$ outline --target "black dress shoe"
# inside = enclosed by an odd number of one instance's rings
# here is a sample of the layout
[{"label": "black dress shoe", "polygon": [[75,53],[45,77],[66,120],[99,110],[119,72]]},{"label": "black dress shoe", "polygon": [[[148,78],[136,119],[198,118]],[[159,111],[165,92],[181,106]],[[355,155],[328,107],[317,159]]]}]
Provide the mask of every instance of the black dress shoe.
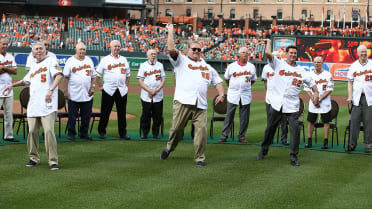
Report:
[{"label": "black dress shoe", "polygon": [[99,138],[101,139],[105,139],[105,134],[99,134]]},{"label": "black dress shoe", "polygon": [[121,138],[119,139],[130,140],[130,137],[128,135],[124,135],[119,137]]},{"label": "black dress shoe", "polygon": [[18,142],[20,141],[14,138],[4,138],[4,141],[14,142]]},{"label": "black dress shoe", "polygon": [[75,136],[68,136],[67,139],[71,141],[75,141]]},{"label": "black dress shoe", "polygon": [[287,142],[289,141],[281,141],[282,146],[283,145],[286,145],[287,146],[291,144]]},{"label": "black dress shoe", "polygon": [[92,137],[88,136],[80,136],[80,139],[92,140]]},{"label": "black dress shoe", "polygon": [[348,145],[346,149],[345,148],[345,152],[350,152],[355,150],[355,147],[353,147],[349,145]]},{"label": "black dress shoe", "polygon": [[300,166],[300,165],[297,160],[291,160],[290,164],[293,166]]}]

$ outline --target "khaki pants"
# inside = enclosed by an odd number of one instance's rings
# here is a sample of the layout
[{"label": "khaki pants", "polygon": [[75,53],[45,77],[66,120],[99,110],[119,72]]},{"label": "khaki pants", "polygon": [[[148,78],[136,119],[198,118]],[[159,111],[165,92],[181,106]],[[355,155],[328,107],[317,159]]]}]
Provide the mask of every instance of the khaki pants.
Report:
[{"label": "khaki pants", "polygon": [[194,146],[195,153],[194,157],[195,161],[204,161],[205,157],[204,153],[206,148],[207,140],[207,110],[200,109],[195,106],[197,105],[188,105],[182,104],[177,101],[174,101],[173,108],[173,117],[172,126],[170,130],[169,136],[169,140],[167,144],[167,151],[174,151],[180,139],[182,139],[185,126],[191,115],[192,123],[195,127]]},{"label": "khaki pants", "polygon": [[37,163],[40,163],[40,157],[38,149],[39,147],[39,143],[40,127],[42,126],[44,130],[45,140],[45,146],[49,165],[58,164],[57,148],[57,144],[54,129],[54,124],[56,116],[55,112],[54,112],[46,116],[40,117],[28,117],[29,131],[27,143],[28,151],[31,160]]},{"label": "khaki pants", "polygon": [[0,107],[3,106],[4,112],[4,126],[5,130],[3,134],[4,134],[4,139],[7,139],[14,138],[13,135],[13,126],[12,128],[13,122],[13,96],[9,96],[11,97],[0,97]]}]

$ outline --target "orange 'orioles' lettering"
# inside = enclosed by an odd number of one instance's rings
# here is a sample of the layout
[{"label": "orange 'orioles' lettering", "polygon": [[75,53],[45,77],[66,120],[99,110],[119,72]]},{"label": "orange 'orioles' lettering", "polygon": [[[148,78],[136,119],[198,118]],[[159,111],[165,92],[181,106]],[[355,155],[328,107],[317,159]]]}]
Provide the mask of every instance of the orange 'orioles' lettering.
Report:
[{"label": "orange 'orioles' lettering", "polygon": [[108,70],[110,70],[114,68],[121,67],[125,67],[125,64],[123,63],[117,63],[119,64],[111,65],[112,64],[108,65]]},{"label": "orange 'orioles' lettering", "polygon": [[36,71],[30,75],[30,80],[32,78],[38,74],[43,73],[41,72],[46,72],[47,70],[47,68],[45,67],[43,68],[41,68]]},{"label": "orange 'orioles' lettering", "polygon": [[208,71],[208,67],[204,66],[206,67],[200,66],[195,67],[190,64],[188,66],[189,69],[194,70]]},{"label": "orange 'orioles' lettering", "polygon": [[302,75],[297,73],[298,72],[287,72],[284,70],[280,70],[279,73],[280,76],[292,76],[302,78]]},{"label": "orange 'orioles' lettering", "polygon": [[72,72],[75,73],[79,71],[84,69],[88,69],[92,67],[89,65],[84,64],[83,66],[79,67],[74,67],[72,68]]}]

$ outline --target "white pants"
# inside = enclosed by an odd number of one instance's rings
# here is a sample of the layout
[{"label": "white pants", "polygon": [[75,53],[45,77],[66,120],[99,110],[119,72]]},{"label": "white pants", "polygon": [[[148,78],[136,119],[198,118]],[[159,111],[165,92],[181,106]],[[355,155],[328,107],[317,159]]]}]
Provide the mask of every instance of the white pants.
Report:
[{"label": "white pants", "polygon": [[4,130],[5,128],[3,135],[4,133],[4,138],[13,138],[13,126],[12,128],[13,122],[13,96],[8,96],[10,97],[0,97],[0,107],[3,106],[4,112]]}]

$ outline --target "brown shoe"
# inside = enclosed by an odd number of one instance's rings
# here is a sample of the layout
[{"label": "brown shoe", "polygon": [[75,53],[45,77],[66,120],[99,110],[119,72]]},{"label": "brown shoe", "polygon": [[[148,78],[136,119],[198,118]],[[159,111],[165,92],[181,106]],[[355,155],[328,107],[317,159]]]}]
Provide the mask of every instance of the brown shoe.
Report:
[{"label": "brown shoe", "polygon": [[371,153],[371,148],[365,148],[365,153]]},{"label": "brown shoe", "polygon": [[219,141],[220,142],[226,142],[227,140],[227,138],[225,137],[221,137]]},{"label": "brown shoe", "polygon": [[242,138],[238,140],[240,141],[238,142],[243,143],[247,143],[247,141],[243,138]]}]

